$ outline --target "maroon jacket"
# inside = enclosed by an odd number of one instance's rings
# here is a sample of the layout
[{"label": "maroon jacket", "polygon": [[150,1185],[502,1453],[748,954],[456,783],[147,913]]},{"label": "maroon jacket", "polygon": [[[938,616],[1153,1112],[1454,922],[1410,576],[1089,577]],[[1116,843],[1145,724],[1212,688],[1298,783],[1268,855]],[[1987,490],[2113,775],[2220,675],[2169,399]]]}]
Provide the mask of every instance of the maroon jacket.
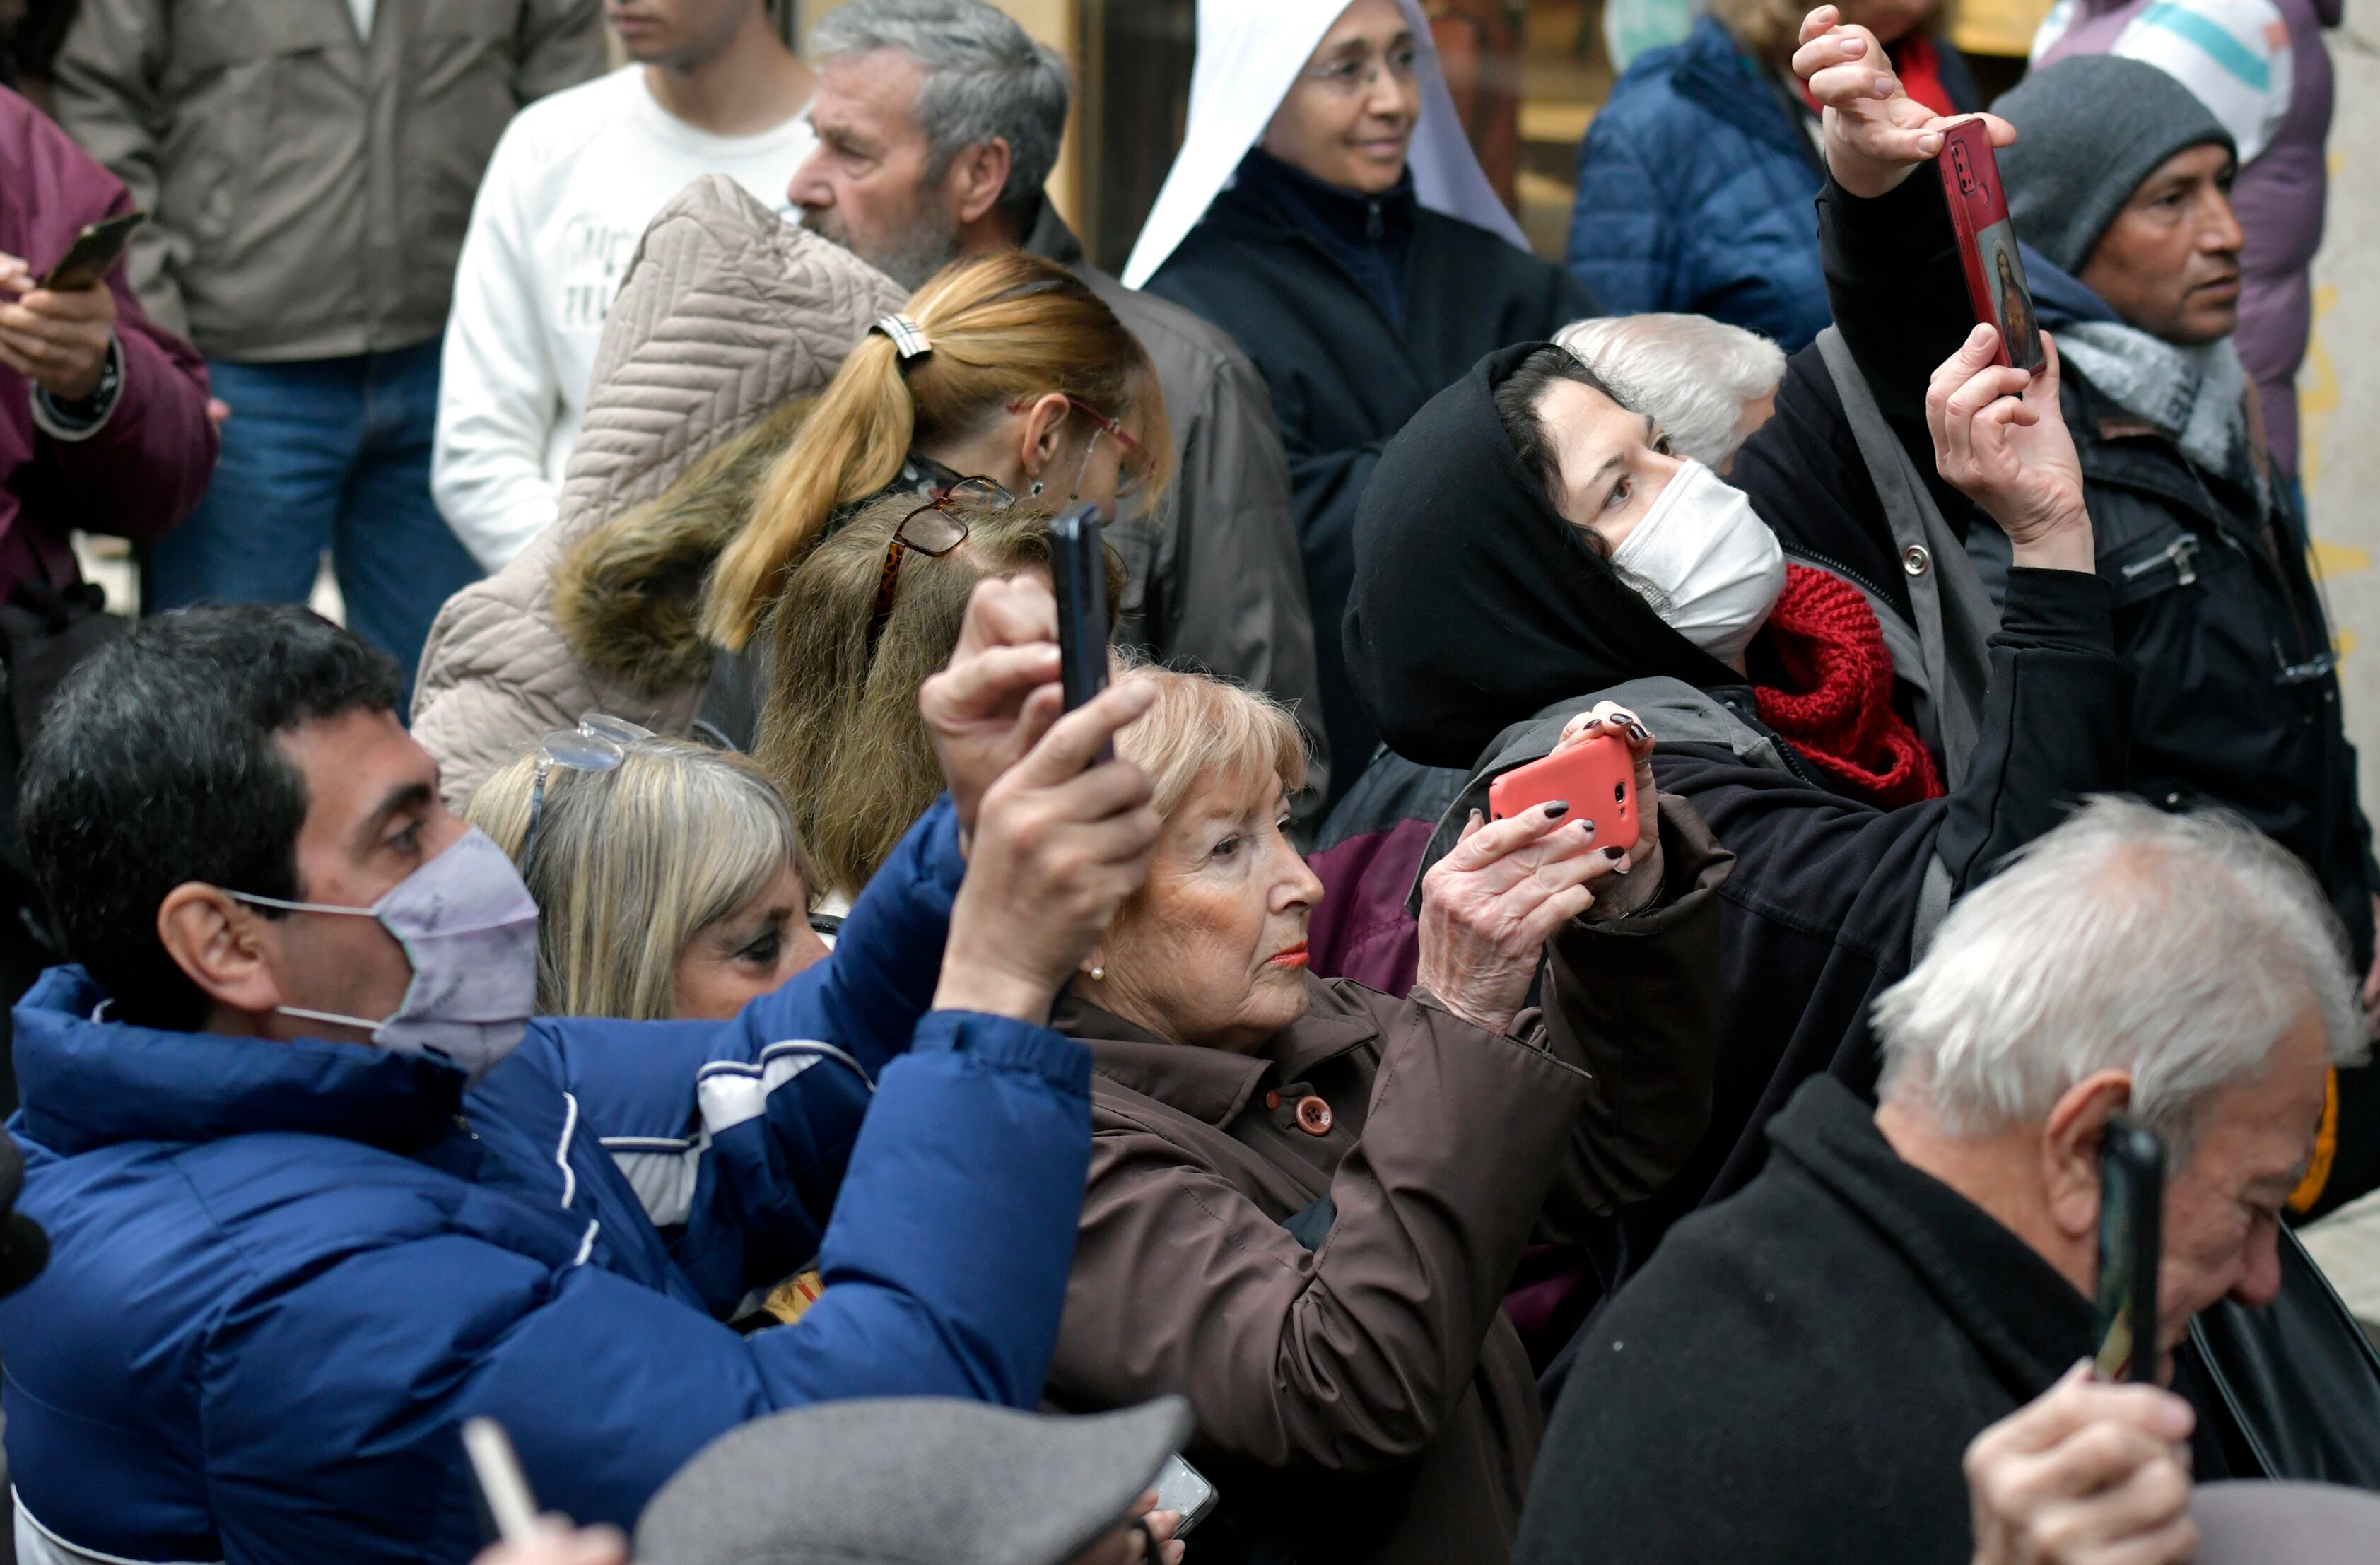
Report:
[{"label": "maroon jacket", "polygon": [[[112,412],[92,434],[75,443],[54,439],[33,422],[30,383],[13,370],[0,365],[0,601],[29,578],[62,588],[79,579],[68,538],[73,528],[141,540],[160,537],[180,522],[198,503],[215,462],[218,438],[205,413],[209,384],[203,361],[192,346],[153,324],[137,303],[119,266],[108,281],[117,306],[116,335],[123,358],[122,388]],[[0,87],[0,250],[25,260],[37,274],[61,259],[83,225],[132,206],[124,185],[18,94]]]}]

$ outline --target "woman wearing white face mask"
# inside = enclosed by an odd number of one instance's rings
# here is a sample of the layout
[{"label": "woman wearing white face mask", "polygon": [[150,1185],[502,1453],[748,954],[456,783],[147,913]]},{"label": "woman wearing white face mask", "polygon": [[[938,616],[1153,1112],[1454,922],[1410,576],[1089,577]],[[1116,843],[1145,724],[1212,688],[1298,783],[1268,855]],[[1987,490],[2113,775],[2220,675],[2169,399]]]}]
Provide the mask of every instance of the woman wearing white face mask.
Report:
[{"label": "woman wearing white face mask", "polygon": [[[1981,333],[1937,374],[1931,408],[1942,472],[2003,525],[2019,560],[1992,660],[1981,738],[1965,776],[1945,796],[1937,763],[1895,701],[1894,663],[1876,616],[1855,583],[1785,557],[1742,492],[1668,452],[1658,429],[1557,346],[1527,344],[1496,353],[1426,407],[1386,450],[1357,519],[1357,577],[1344,632],[1361,691],[1392,750],[1347,802],[1427,793],[1426,768],[1463,768],[1450,816],[1458,819],[1489,776],[1565,743],[1589,711],[1618,707],[1661,741],[1643,779],[1699,814],[1739,863],[1722,899],[1720,1066],[1710,1131],[1683,1174],[1629,1222],[1624,1256],[1640,1258],[1677,1214],[1741,1184],[1766,1154],[1758,1127],[1804,1077],[1830,1068],[1867,1090],[1875,1074],[1864,1019],[1871,996],[1899,977],[1947,899],[2086,795],[2124,786],[2131,682],[2113,656],[2108,589],[2095,577],[2074,448],[2058,411],[2056,378],[1988,368],[1992,345]],[[1315,968],[1377,983],[1414,870],[1440,850],[1425,829],[1355,821],[1343,807],[1310,860],[1328,890],[1310,938]],[[1801,408],[1783,404],[1752,443],[1789,437]]]}]

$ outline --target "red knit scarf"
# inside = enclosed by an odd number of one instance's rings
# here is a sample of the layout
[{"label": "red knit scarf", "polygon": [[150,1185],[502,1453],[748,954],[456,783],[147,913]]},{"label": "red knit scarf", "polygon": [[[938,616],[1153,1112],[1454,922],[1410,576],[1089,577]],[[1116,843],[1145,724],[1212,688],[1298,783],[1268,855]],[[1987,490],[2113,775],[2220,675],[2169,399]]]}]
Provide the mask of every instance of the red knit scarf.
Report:
[{"label": "red knit scarf", "polygon": [[1892,707],[1893,665],[1875,613],[1857,589],[1825,571],[1789,564],[1786,586],[1766,625],[1767,642],[1784,670],[1786,688],[1757,687],[1755,693],[1758,714],[1808,759],[1880,807],[1894,807],[1938,796],[1945,792],[1933,758],[1917,734]]}]

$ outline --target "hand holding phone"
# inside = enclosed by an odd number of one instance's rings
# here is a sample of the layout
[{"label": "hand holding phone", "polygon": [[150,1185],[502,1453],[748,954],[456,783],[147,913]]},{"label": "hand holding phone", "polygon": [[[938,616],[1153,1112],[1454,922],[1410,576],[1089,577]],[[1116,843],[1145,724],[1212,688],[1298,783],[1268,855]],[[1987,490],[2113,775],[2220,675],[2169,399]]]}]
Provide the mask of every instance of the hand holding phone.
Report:
[{"label": "hand holding phone", "polygon": [[1559,749],[1550,755],[1501,774],[1489,784],[1489,819],[1511,819],[1536,807],[1557,800],[1566,801],[1571,818],[1591,820],[1598,842],[1626,847],[1638,840],[1633,758],[1624,741],[1616,734],[1603,734]]},{"label": "hand holding phone", "polygon": [[1172,1535],[1177,1538],[1184,1536],[1211,1512],[1220,1498],[1216,1486],[1178,1453],[1171,1457],[1160,1470],[1155,1484],[1159,1509],[1176,1512],[1181,1517]]},{"label": "hand holding phone", "polygon": [[2159,1378],[2162,1358],[2158,1306],[2165,1148],[2157,1134],[2127,1114],[2110,1118],[2100,1148],[2101,1198],[2097,1233],[2096,1322],[2099,1345],[2095,1360],[2097,1375],[2105,1379],[2154,1384]]}]

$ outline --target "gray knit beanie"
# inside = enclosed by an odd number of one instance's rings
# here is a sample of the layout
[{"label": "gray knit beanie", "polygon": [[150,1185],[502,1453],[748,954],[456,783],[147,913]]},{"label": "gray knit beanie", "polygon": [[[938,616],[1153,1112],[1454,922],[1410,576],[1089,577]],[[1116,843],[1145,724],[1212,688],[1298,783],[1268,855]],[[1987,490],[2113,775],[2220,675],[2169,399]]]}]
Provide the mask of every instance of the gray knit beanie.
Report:
[{"label": "gray knit beanie", "polygon": [[2144,180],[2169,157],[2200,144],[2216,143],[2237,154],[2232,136],[2188,88],[2155,66],[2112,55],[2074,55],[2031,73],[1990,106],[2019,131],[2017,142],[1997,153],[2017,235],[2069,273],[2079,273],[2107,229]]}]

